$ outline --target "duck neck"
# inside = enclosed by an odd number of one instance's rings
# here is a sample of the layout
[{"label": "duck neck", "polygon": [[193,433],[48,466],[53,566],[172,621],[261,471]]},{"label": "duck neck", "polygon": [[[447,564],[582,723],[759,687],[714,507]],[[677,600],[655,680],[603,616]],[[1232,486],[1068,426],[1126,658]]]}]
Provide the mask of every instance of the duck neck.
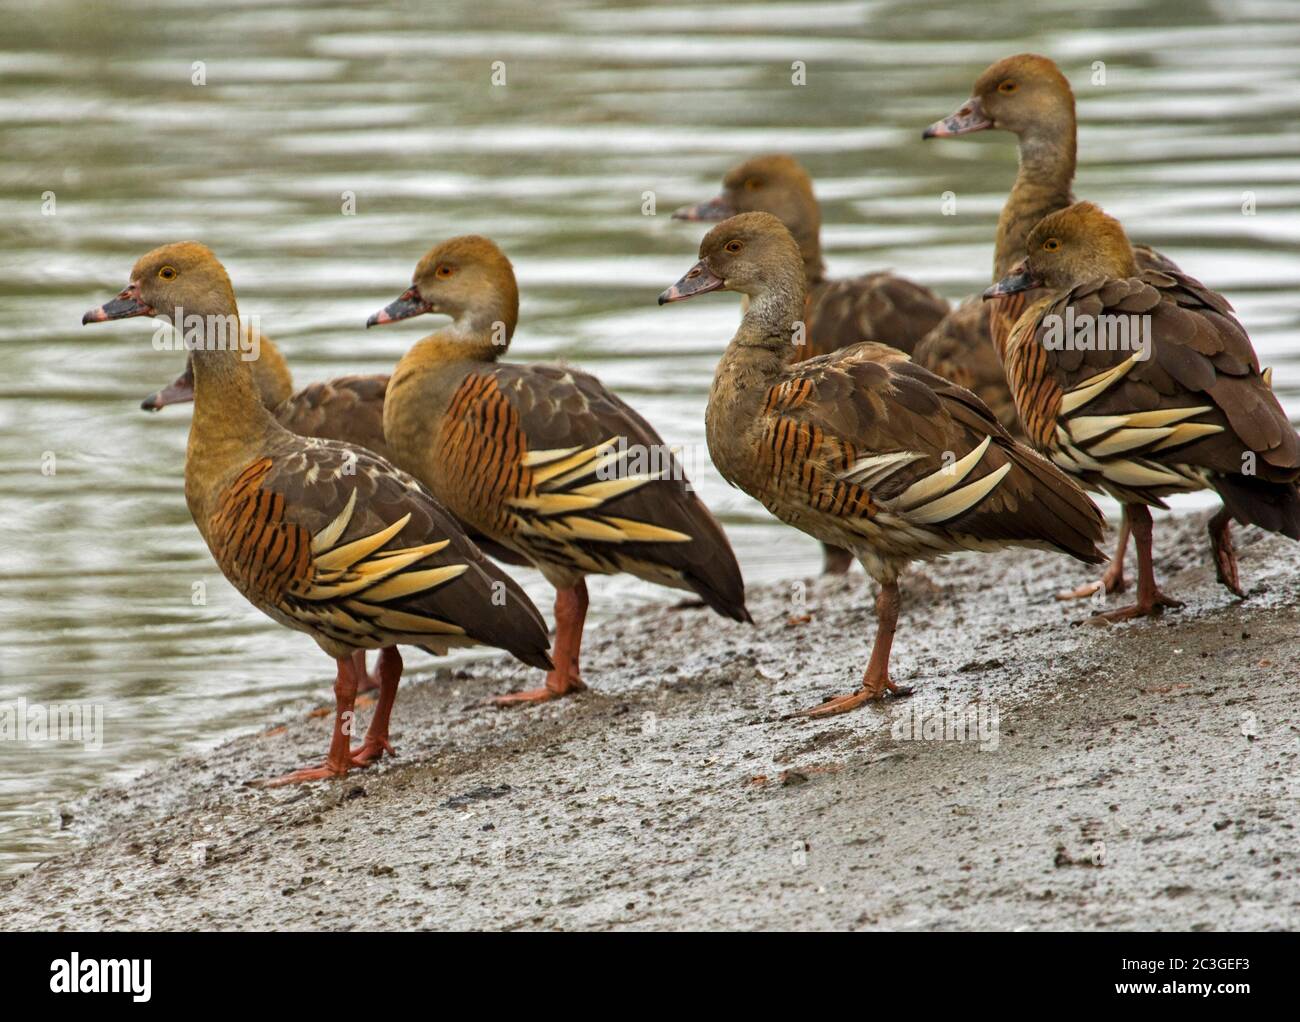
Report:
[{"label": "duck neck", "polygon": [[1019,168],[1017,178],[1000,216],[996,242],[993,281],[999,280],[1025,256],[1025,244],[1030,231],[1042,217],[1073,204],[1072,183],[1076,167],[1076,128],[1072,104],[1057,120],[1047,122],[1021,135],[1019,141]]},{"label": "duck neck", "polygon": [[790,358],[791,347],[789,338],[766,337],[761,340],[746,336],[742,328],[728,345],[715,375],[715,389],[720,380],[729,379],[732,383],[733,397],[744,404],[747,399],[759,400],[767,385],[780,375]]},{"label": "duck neck", "polygon": [[256,359],[251,363],[255,387],[264,405],[269,409],[275,409],[292,394],[293,388],[291,372],[285,359],[271,339],[251,326],[247,326],[242,333]]},{"label": "duck neck", "polygon": [[750,348],[770,350],[784,354],[792,343],[798,343],[803,332],[796,333],[796,327],[803,327],[807,290],[805,273],[790,260],[766,281],[766,285],[756,293],[745,293],[746,300],[742,321],[732,344]]},{"label": "duck neck", "polygon": [[761,482],[756,478],[752,446],[746,439],[748,429],[762,420],[763,402],[768,391],[778,378],[794,350],[791,339],[798,317],[802,315],[804,285],[801,273],[796,272],[795,288],[780,294],[768,292],[751,297],[740,327],[719,362],[714,375],[705,415],[706,440],[714,465],[726,480],[750,491]]},{"label": "duck neck", "polygon": [[[268,436],[280,428],[267,409],[255,384],[248,350],[244,345],[230,343],[229,332],[215,326],[215,317],[206,317],[202,333],[193,337],[194,345],[191,355],[194,374],[194,411],[191,423],[186,466],[202,464],[204,473],[221,473],[223,469],[239,470],[260,450]],[[237,320],[237,313],[232,309],[229,314]]]},{"label": "duck neck", "polygon": [[432,355],[436,350],[438,360],[497,361],[507,351],[517,324],[518,314],[518,290],[509,288],[490,296],[459,313],[451,324],[418,343],[409,354]]},{"label": "duck neck", "polygon": [[799,231],[794,236],[802,257],[805,281],[809,290],[826,280],[826,269],[822,253],[818,227]]},{"label": "duck neck", "polygon": [[499,360],[508,349],[514,331],[516,314],[498,307],[477,313],[465,313],[451,324],[417,342],[402,359],[399,369],[409,371],[426,365],[453,362],[493,362]]},{"label": "duck neck", "polygon": [[730,403],[760,400],[766,385],[779,375],[799,343],[807,341],[803,325],[806,289],[802,273],[792,266],[763,291],[749,296],[740,327],[728,346],[716,371],[711,405],[715,400]]}]

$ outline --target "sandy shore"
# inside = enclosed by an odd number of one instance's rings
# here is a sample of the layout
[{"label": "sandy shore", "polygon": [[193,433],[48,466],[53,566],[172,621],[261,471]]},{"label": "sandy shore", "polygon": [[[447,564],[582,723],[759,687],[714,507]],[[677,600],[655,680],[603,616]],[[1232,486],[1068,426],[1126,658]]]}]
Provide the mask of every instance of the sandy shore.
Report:
[{"label": "sandy shore", "polygon": [[[1246,602],[1214,584],[1201,515],[1157,523],[1157,557],[1166,589],[1188,603],[1158,620],[1118,626],[1076,625],[1089,608],[1055,603],[1050,595],[1088,570],[1065,558],[1035,551],[958,557],[908,578],[893,673],[915,696],[820,722],[782,720],[782,715],[854,686],[872,637],[871,590],[858,569],[849,580],[801,580],[751,591],[752,628],[692,608],[654,609],[589,635],[584,664],[591,692],[543,707],[503,712],[478,705],[486,695],[535,682],[527,668],[491,660],[472,672],[420,669],[398,697],[393,738],[401,758],[335,783],[267,792],[244,783],[319,759],[327,742],[329,718],[300,712],[202,757],[174,762],[122,788],[106,788],[73,808],[85,846],[0,885],[2,928],[1022,928],[1293,929],[1300,926],[1300,865],[1295,816],[1300,779],[1300,546],[1250,529],[1238,533]],[[944,709],[971,714],[968,741],[933,735]]]}]

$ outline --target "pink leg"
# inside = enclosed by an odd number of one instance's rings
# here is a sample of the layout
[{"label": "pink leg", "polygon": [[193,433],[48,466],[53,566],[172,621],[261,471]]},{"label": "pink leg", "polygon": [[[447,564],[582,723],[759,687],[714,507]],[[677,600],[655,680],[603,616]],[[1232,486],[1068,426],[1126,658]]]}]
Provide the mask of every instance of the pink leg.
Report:
[{"label": "pink leg", "polygon": [[355,658],[351,655],[337,659],[337,673],[335,686],[336,706],[335,724],[328,755],[323,766],[301,769],[279,777],[260,782],[261,786],[272,787],[345,776],[351,765],[350,742],[354,718],[354,706],[358,682],[355,671]]},{"label": "pink leg", "polygon": [[1167,607],[1173,608],[1182,607],[1182,603],[1166,596],[1159,590],[1154,577],[1152,550],[1152,521],[1149,509],[1145,504],[1129,504],[1124,507],[1130,522],[1138,558],[1138,587],[1137,602],[1133,605],[1096,615],[1095,617],[1113,621],[1121,621],[1160,613]]},{"label": "pink leg", "polygon": [[362,745],[351,755],[352,765],[363,767],[378,761],[386,751],[391,756],[397,756],[388,739],[391,710],[395,700],[403,666],[402,658],[397,647],[386,647],[380,653],[377,669],[380,681],[380,692],[372,720]]},{"label": "pink leg", "polygon": [[1231,534],[1232,517],[1225,506],[1211,520],[1208,527],[1216,569],[1217,580],[1237,596],[1244,599],[1245,593],[1240,586],[1236,556]]},{"label": "pink leg", "polygon": [[844,575],[849,571],[854,560],[853,554],[847,550],[822,543],[823,559],[823,567],[822,574],[827,575]]},{"label": "pink leg", "polygon": [[353,655],[355,668],[359,679],[358,695],[379,689],[380,685],[379,671],[377,666],[375,674],[370,674],[367,667],[365,650],[357,650]]},{"label": "pink leg", "polygon": [[586,686],[580,676],[579,656],[581,640],[588,604],[588,597],[585,581],[580,579],[571,589],[557,591],[555,605],[556,635],[552,659],[555,669],[547,673],[545,687],[495,697],[494,702],[499,707],[547,701],[585,690]]},{"label": "pink leg", "polygon": [[793,715],[817,718],[839,714],[855,709],[869,701],[882,699],[886,691],[898,696],[910,695],[911,689],[895,685],[890,679],[888,665],[901,602],[900,593],[897,581],[883,583],[876,603],[878,626],[868,666],[864,674],[862,688],[856,692],[833,699]]},{"label": "pink leg", "polygon": [[1128,513],[1126,509],[1121,518],[1116,549],[1112,559],[1100,580],[1084,584],[1075,589],[1056,593],[1056,599],[1062,601],[1092,597],[1099,591],[1103,590],[1107,593],[1122,592],[1128,587],[1124,575],[1124,561],[1131,531]]}]

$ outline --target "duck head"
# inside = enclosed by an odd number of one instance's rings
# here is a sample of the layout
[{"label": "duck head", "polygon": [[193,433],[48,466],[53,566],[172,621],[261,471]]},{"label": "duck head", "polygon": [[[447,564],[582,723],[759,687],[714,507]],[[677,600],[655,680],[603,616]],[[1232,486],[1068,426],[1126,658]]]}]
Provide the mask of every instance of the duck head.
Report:
[{"label": "duck head", "polygon": [[766,212],[774,215],[784,224],[799,245],[809,281],[818,281],[825,273],[820,251],[821,214],[808,173],[796,159],[786,154],[772,154],[753,158],[733,168],[724,176],[722,193],[710,201],[677,209],[672,218],[693,221],[721,221],[738,214],[750,212]]},{"label": "duck head", "polygon": [[791,234],[778,218],[767,212],[750,212],[731,217],[713,228],[701,242],[698,262],[675,284],[659,295],[659,305],[679,301],[715,290],[730,290],[755,298],[773,291],[788,291],[802,303],[803,274],[799,249]]},{"label": "duck head", "polygon": [[367,320],[367,327],[394,322],[427,313],[450,316],[458,324],[477,330],[504,325],[506,341],[513,332],[518,317],[518,289],[511,263],[496,244],[482,236],[468,235],[450,239],[433,247],[417,264],[410,286],[395,300]]},{"label": "duck head", "polygon": [[165,406],[190,402],[194,401],[194,379],[192,358],[187,358],[185,370],[171,383],[145,398],[140,406],[143,410],[153,412],[159,411]]},{"label": "duck head", "polygon": [[671,215],[675,219],[694,221],[721,221],[741,213],[752,212],[768,212],[779,218],[794,235],[818,231],[820,227],[820,211],[813,192],[811,179],[805,169],[790,155],[772,154],[755,157],[730,169],[724,177],[722,193],[707,202],[680,208]]},{"label": "duck head", "polygon": [[177,309],[187,316],[225,316],[237,313],[234,292],[225,270],[210,249],[198,242],[178,242],[156,248],[139,259],[131,271],[129,284],[112,300],[86,313],[82,320],[83,324],[141,316],[157,316],[175,324]]},{"label": "duck head", "polygon": [[1006,130],[1021,136],[1042,130],[1055,131],[1072,130],[1074,122],[1074,97],[1068,81],[1054,62],[1045,57],[1033,54],[1018,54],[995,62],[979,76],[969,99],[951,115],[933,123],[923,131],[922,138],[949,137],[990,129]]},{"label": "duck head", "polygon": [[985,300],[1040,287],[1062,292],[1090,280],[1133,277],[1138,272],[1132,248],[1120,223],[1091,202],[1080,202],[1045,217],[1030,232],[1027,243],[1027,256],[1004,277],[982,294]]}]

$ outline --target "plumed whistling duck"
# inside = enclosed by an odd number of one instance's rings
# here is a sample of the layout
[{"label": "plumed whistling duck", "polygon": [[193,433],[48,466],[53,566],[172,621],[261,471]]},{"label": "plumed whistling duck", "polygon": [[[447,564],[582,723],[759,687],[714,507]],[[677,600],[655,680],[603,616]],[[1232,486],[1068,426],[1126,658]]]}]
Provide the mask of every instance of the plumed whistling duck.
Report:
[{"label": "plumed whistling duck", "polygon": [[[255,387],[263,403],[282,426],[301,436],[337,440],[367,449],[389,462],[392,458],[383,434],[383,404],[389,378],[387,374],[349,375],[315,383],[295,392],[288,363],[271,338],[247,324],[241,326],[243,349],[254,357],[249,359]],[[194,401],[192,353],[182,374],[170,384],[143,399],[141,409],[153,412],[169,405]],[[465,531],[481,550],[496,561],[524,567],[529,562],[471,529]],[[359,692],[381,688],[379,673],[366,670],[366,652],[358,650]]]},{"label": "plumed whistling duck", "polygon": [[[179,326],[192,353],[194,402],[185,469],[185,495],[192,516],[223,574],[251,603],[280,624],[308,634],[337,664],[336,719],[326,763],[266,783],[281,784],[335,777],[389,753],[388,724],[403,664],[395,646],[412,644],[435,654],[467,645],[496,645],[531,666],[549,667],[545,624],[521,588],[480,553],[450,514],[416,480],[365,448],[337,441],[299,436],[283,427],[267,409],[234,336],[239,324],[235,295],[224,268],[205,245],[183,241],[147,252],[133,267],[128,285],[116,298],[84,315],[83,324],[154,314]],[[357,680],[355,653],[381,648],[381,689],[372,724],[360,749],[349,748]],[[176,309],[184,309],[184,324],[175,324]]]},{"label": "plumed whistling duck", "polygon": [[[263,403],[287,429],[299,435],[339,440],[365,448],[390,461],[382,430],[383,399],[388,379],[387,375],[353,375],[313,384],[297,392],[293,391],[291,371],[279,348],[267,335],[246,324],[241,326],[243,349],[258,356],[250,360],[254,385]],[[143,399],[140,407],[154,413],[169,405],[194,401],[192,355],[187,358],[185,370],[171,383]],[[358,691],[365,692],[381,687],[378,671],[371,675],[367,668],[365,651],[355,653],[360,681]]]},{"label": "plumed whistling duck", "polygon": [[[729,170],[723,178],[723,192],[711,200],[675,210],[673,218],[694,221],[720,221],[739,213],[761,211],[777,216],[797,241],[804,267],[807,295],[803,343],[789,348],[793,358],[813,358],[865,340],[881,341],[909,353],[949,312],[948,303],[928,288],[889,272],[875,272],[857,277],[828,279],[820,241],[821,213],[808,172],[796,159],[783,153],[753,157]],[[840,574],[848,570],[853,560],[851,552],[823,546],[825,573]]]},{"label": "plumed whistling duck", "polygon": [[[1051,59],[1033,54],[1018,54],[995,62],[979,76],[968,99],[957,111],[925,128],[922,138],[956,137],[991,129],[1009,131],[1017,137],[1019,156],[1018,175],[998,220],[992,281],[1000,280],[1023,255],[1027,235],[1043,216],[1074,203],[1072,187],[1077,161],[1077,130],[1074,95],[1065,75]],[[915,358],[929,368],[974,390],[997,412],[1001,421],[1018,436],[1023,436],[1014,415],[1015,403],[996,355],[1020,313],[1037,295],[1018,295],[987,306],[976,300],[965,301],[918,346]],[[1081,598],[1125,589],[1123,564],[1130,531],[1126,516],[1121,523],[1115,554],[1100,580],[1057,594],[1058,599]],[[1178,265],[1147,246],[1134,249],[1141,268],[1178,271]]]},{"label": "plumed whistling duck", "polygon": [[1148,615],[1179,604],[1162,593],[1155,583],[1151,552],[1151,506],[1164,507],[1163,496],[1212,487],[1225,503],[1208,527],[1220,583],[1242,596],[1230,531],[1232,519],[1300,539],[1300,441],[1261,370],[1250,340],[1225,299],[1179,271],[1143,268],[1119,223],[1086,201],[1045,216],[1029,233],[1026,258],[985,294],[990,298],[1031,292],[1040,295],[1020,316],[1003,346],[1002,356],[1021,419],[1033,443],[1057,464],[1090,486],[1104,490],[1124,504],[1136,544],[1139,568],[1137,603],[1103,615],[1113,621]]},{"label": "plumed whistling duck", "polygon": [[518,322],[518,291],[511,263],[494,243],[480,236],[462,236],[435,245],[416,266],[410,287],[395,301],[369,319],[368,326],[428,313],[450,316],[452,323],[418,342],[401,360],[391,377],[385,407],[384,432],[399,464],[422,480],[464,522],[532,562],[556,590],[554,665],[543,687],[499,697],[498,706],[553,699],[586,688],[580,674],[580,644],[587,607],[586,575],[627,573],[658,584],[695,592],[712,610],[738,621],[748,621],[741,573],[721,526],[690,488],[678,461],[649,424],[594,377],[569,367],[501,362]]},{"label": "plumed whistling duck", "polygon": [[815,717],[844,712],[900,689],[889,677],[889,656],[900,605],[898,578],[908,563],[953,552],[1023,545],[1058,550],[1093,564],[1105,559],[1095,545],[1102,535],[1103,519],[1097,508],[1065,474],[1011,438],[977,397],[924,369],[896,349],[871,341],[799,363],[790,362],[787,351],[803,309],[805,284],[798,245],[778,219],[764,212],[734,216],[711,230],[700,245],[700,261],[659,299],[662,304],[725,288],[749,296],[747,312],[715,371],[705,426],[711,458],[725,478],[760,501],[774,515],[824,542],[851,550],[880,586],[877,633],[861,689],[804,712]]}]

